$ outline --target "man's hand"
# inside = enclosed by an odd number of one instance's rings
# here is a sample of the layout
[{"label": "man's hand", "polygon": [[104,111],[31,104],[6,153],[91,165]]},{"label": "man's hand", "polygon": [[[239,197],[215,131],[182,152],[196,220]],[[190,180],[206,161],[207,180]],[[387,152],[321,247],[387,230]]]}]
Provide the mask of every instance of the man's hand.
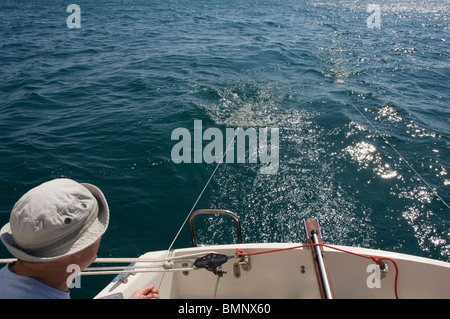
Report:
[{"label": "man's hand", "polygon": [[152,285],[141,289],[140,289],[133,293],[134,294],[130,296],[129,299],[160,299],[158,289],[153,285]]}]

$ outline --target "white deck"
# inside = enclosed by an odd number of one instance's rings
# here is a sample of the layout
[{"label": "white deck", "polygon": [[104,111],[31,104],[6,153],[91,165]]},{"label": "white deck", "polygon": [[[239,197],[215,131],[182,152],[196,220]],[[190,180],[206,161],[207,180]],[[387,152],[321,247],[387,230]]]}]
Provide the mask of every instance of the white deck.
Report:
[{"label": "white deck", "polygon": [[[160,289],[160,298],[183,299],[208,298],[231,299],[240,298],[244,299],[303,298],[321,298],[319,287],[310,248],[299,248],[265,254],[250,256],[251,270],[247,272],[241,269],[239,278],[235,278],[233,266],[239,259],[231,259],[221,267],[227,272],[221,278],[204,269],[191,270],[186,276],[182,271],[166,272],[149,272],[118,276],[95,298],[103,298],[116,294],[126,298],[139,288],[153,284]],[[399,269],[398,280],[398,298],[450,298],[450,263],[401,254],[358,248],[335,246],[342,249],[369,256],[388,257],[395,260]],[[380,281],[380,288],[369,288],[367,282],[373,274],[368,267],[374,261],[324,247],[324,257],[327,263],[335,298],[395,298],[394,289],[395,267],[388,261],[389,270],[385,278]],[[206,253],[212,251],[230,256],[235,254],[237,248],[249,253],[291,247],[301,245],[296,243],[266,244],[241,244],[187,248],[173,251],[171,256],[181,256],[196,253]],[[167,251],[145,253],[140,258],[160,259],[166,257]],[[139,263],[139,265],[159,267],[160,263]]]}]

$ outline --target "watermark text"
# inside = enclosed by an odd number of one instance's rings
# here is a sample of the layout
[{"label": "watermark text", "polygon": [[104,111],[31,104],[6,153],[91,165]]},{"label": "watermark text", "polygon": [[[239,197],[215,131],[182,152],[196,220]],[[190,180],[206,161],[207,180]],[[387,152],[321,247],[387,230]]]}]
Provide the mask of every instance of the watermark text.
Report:
[{"label": "watermark text", "polygon": [[372,13],[366,20],[367,26],[367,27],[372,29],[375,28],[381,29],[381,10],[379,5],[373,4],[369,4],[367,8],[367,12]]},{"label": "watermark text", "polygon": [[67,13],[71,13],[67,18],[66,23],[68,28],[81,28],[81,10],[79,5],[75,4],[71,4],[67,7],[66,11]]},{"label": "watermark text", "polygon": [[[202,120],[195,120],[193,137],[187,128],[177,128],[172,131],[171,139],[180,141],[174,145],[171,152],[171,157],[174,163],[200,163],[204,162],[209,164],[224,161],[227,163],[260,163],[265,165],[258,170],[262,174],[274,174],[278,171],[279,165],[279,128],[270,128],[270,153],[269,150],[269,139],[268,128],[259,128],[258,130],[254,128],[225,128],[225,134],[218,128],[208,128],[203,131]],[[210,141],[209,143],[204,146],[204,141]]]},{"label": "watermark text", "polygon": [[81,288],[81,279],[80,274],[81,270],[79,265],[75,264],[70,264],[69,266],[68,264],[66,271],[69,273],[71,273],[68,277],[66,281],[67,286],[70,288]]}]

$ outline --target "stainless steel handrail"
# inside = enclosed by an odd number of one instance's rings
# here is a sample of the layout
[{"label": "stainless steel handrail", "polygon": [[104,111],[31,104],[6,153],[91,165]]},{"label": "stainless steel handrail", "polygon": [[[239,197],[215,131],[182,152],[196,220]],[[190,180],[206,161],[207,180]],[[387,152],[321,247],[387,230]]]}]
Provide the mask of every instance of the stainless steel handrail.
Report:
[{"label": "stainless steel handrail", "polygon": [[205,214],[218,215],[226,215],[231,217],[235,220],[236,224],[237,234],[239,244],[240,243],[242,243],[241,225],[239,217],[234,213],[230,211],[226,210],[214,209],[203,209],[193,212],[189,220],[189,225],[192,243],[193,247],[197,247],[197,241],[195,231],[194,223],[194,219],[199,215]]}]

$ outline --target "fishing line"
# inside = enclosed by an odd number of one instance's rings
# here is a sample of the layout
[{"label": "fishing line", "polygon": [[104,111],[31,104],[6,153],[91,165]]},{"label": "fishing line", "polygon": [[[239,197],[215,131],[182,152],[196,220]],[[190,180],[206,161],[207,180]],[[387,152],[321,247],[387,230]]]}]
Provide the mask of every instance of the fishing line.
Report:
[{"label": "fishing line", "polygon": [[202,190],[200,194],[194,204],[183,223],[171,244],[168,249],[169,250],[171,249],[188,220],[191,215],[206,189],[210,183],[217,170],[222,163],[224,158],[228,151],[231,145],[234,144],[235,138],[240,128],[237,128],[233,137],[226,149],[209,178]]},{"label": "fishing line", "polygon": [[369,124],[375,131],[397,154],[410,168],[419,178],[432,192],[448,209],[450,209],[450,205],[446,203],[446,202],[438,193],[413,167],[402,155],[387,139],[372,123],[353,103],[350,99],[347,91],[346,95],[349,102],[352,106]]},{"label": "fishing line", "polygon": [[[240,128],[237,128],[233,137],[219,161],[216,166],[209,178],[191,209],[187,215],[184,221],[166,252],[166,258],[169,254],[171,249],[181,232],[198,203],[210,183],[212,179],[219,167],[222,163],[224,158],[232,144],[234,144],[235,138]],[[165,274],[165,272],[164,272],[159,283],[158,288],[160,287],[163,281]],[[162,266],[161,264],[160,268],[160,270]]]}]

